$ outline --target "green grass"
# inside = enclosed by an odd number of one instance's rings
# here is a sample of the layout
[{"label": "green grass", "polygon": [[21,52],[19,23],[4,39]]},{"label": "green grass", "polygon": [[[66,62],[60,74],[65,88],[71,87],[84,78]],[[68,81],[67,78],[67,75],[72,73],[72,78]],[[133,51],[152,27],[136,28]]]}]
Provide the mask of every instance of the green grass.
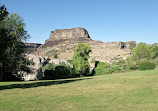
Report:
[{"label": "green grass", "polygon": [[20,82],[0,82],[0,111],[157,111],[158,109],[158,69],[148,71],[136,71],[132,72],[115,74],[98,76],[81,78],[68,79],[62,80],[42,81]]}]

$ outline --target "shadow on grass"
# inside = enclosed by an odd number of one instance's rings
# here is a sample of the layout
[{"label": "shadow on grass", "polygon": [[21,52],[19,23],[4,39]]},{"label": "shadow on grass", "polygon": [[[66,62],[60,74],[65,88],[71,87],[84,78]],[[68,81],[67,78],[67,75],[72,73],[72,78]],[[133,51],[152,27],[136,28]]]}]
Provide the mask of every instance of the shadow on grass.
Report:
[{"label": "shadow on grass", "polygon": [[43,86],[48,86],[60,84],[63,84],[72,82],[84,80],[90,79],[92,78],[81,78],[83,79],[79,79],[65,80],[54,80],[50,81],[36,82],[32,83],[18,84],[14,84],[8,85],[0,86],[0,90],[10,89],[19,88],[26,89],[27,88],[31,88]]}]

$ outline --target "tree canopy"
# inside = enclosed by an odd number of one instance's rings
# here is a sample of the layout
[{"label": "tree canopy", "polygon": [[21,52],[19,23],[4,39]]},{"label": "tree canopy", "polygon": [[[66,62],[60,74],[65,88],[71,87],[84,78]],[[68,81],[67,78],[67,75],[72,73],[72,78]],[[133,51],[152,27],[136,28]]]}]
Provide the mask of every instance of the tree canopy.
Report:
[{"label": "tree canopy", "polygon": [[88,61],[89,55],[90,51],[91,53],[90,46],[86,44],[81,43],[79,44],[75,47],[74,57],[73,55],[73,67],[75,71],[76,74],[85,75],[89,73],[90,66]]},{"label": "tree canopy", "polygon": [[29,35],[25,29],[25,23],[24,23],[22,18],[17,14],[16,13],[12,14],[9,15],[7,11],[7,10],[3,4],[0,9],[0,18],[1,16],[0,23],[0,58],[1,78],[2,80],[3,75],[6,75],[8,71],[11,74],[16,73],[20,70],[22,70],[27,71],[28,69],[26,66],[28,62],[25,57],[24,54],[25,50],[24,46],[24,42],[26,42],[27,38],[28,40],[30,36]]}]

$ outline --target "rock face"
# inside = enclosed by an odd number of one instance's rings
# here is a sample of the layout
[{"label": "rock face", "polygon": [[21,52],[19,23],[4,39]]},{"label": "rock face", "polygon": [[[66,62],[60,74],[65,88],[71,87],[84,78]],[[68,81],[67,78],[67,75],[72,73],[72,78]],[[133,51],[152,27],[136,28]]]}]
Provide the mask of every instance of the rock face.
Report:
[{"label": "rock face", "polygon": [[79,37],[88,38],[90,38],[88,33],[87,30],[86,30],[83,28],[73,28],[71,29],[66,29],[51,31],[51,32],[49,40],[50,41],[64,39],[75,39]]},{"label": "rock face", "polygon": [[42,45],[43,44],[33,43],[27,43],[23,44],[25,45],[27,55],[28,54],[32,54],[36,52],[38,47]]},{"label": "rock face", "polygon": [[18,73],[18,74],[22,76],[21,79],[25,81],[36,80],[42,79],[43,77],[42,70],[42,66],[48,63],[49,60],[48,57],[33,55],[35,54],[26,54],[26,56],[29,60],[33,62],[33,64],[29,65],[29,68],[32,70],[30,71],[32,72],[28,73],[22,71]]},{"label": "rock face", "polygon": [[49,39],[45,41],[45,43],[38,48],[37,53],[39,55],[45,55],[48,51],[53,50],[58,50],[73,49],[77,44],[81,42],[86,43],[94,42],[93,41],[90,37],[87,31],[83,28],[74,28],[70,29],[66,29],[51,31],[51,33]]},{"label": "rock face", "polygon": [[37,48],[41,45],[43,44],[33,43],[25,43],[23,44],[27,47],[25,48]]},{"label": "rock face", "polygon": [[[80,42],[89,44],[91,48],[92,52],[90,54],[89,62],[94,66],[92,63],[92,61],[94,61],[109,62],[109,63],[117,61],[121,59],[124,59],[129,56],[130,48],[129,48],[131,43],[136,43],[135,41],[129,42],[107,42],[95,41],[91,39],[87,31],[83,28],[71,28],[73,29],[68,29],[58,30],[52,31],[48,40],[46,40],[44,44],[39,47],[36,53],[38,55],[48,55],[49,52],[49,56],[52,62],[55,61],[52,55],[55,53],[59,56],[58,57],[57,59],[61,61],[65,61],[72,60],[74,51],[74,47]],[[53,53],[50,53],[51,52]]]}]

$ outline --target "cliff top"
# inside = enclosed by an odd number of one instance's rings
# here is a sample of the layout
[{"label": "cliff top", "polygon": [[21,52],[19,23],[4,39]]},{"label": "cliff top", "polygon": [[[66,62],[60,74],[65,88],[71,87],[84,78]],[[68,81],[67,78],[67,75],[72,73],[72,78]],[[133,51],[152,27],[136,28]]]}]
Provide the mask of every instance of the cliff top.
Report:
[{"label": "cliff top", "polygon": [[46,41],[50,41],[62,39],[74,39],[82,37],[85,38],[90,38],[89,33],[88,35],[88,31],[83,28],[77,27],[79,28],[65,29],[59,29],[52,31],[51,32],[49,39]]}]

